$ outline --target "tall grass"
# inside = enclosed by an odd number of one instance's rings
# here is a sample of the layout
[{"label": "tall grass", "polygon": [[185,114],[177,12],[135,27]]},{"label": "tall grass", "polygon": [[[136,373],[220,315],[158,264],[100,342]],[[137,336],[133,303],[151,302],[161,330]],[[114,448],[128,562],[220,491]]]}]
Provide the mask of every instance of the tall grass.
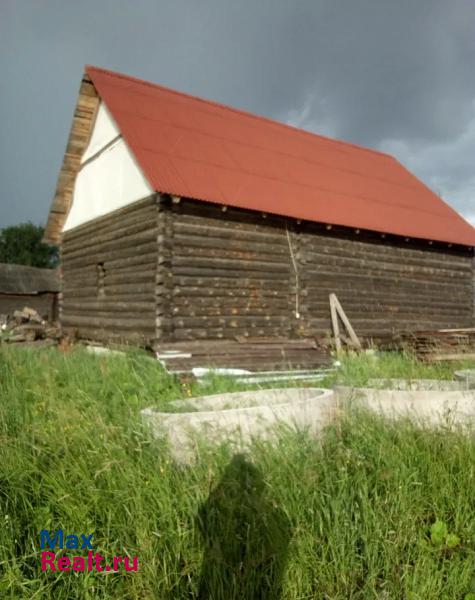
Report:
[{"label": "tall grass", "polygon": [[[263,598],[308,599],[462,599],[475,590],[475,444],[473,438],[453,431],[417,429],[408,422],[387,423],[367,414],[348,415],[339,425],[328,429],[321,443],[303,435],[284,434],[276,447],[257,443],[249,457],[233,457],[228,449],[208,450],[192,468],[174,466],[164,445],[153,441],[139,419],[140,408],[196,393],[196,388],[181,384],[136,352],[123,357],[96,357],[79,350],[66,353],[0,347],[0,598],[108,599]],[[138,573],[43,573],[40,569],[39,531],[44,529],[94,535],[94,550],[109,558],[116,555],[139,556]],[[346,359],[339,375],[341,381],[364,383],[369,376],[428,376],[427,369],[407,358],[384,357],[376,364],[370,359]],[[234,384],[220,380],[221,389],[232,389]]]}]

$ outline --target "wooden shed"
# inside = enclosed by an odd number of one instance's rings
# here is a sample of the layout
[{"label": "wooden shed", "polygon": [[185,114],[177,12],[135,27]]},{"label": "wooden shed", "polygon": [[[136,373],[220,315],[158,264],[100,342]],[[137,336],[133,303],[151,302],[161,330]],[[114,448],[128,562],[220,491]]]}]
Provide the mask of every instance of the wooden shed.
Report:
[{"label": "wooden shed", "polygon": [[40,315],[48,320],[54,320],[57,316],[57,298],[60,287],[59,276],[56,269],[49,269],[13,264],[0,263],[0,315],[12,315],[15,310],[20,310],[27,306],[36,310]]},{"label": "wooden shed", "polygon": [[318,343],[331,329],[328,295],[336,292],[359,336],[376,337],[414,329],[469,327],[474,324],[472,263],[475,229],[397,161],[387,154],[305,132],[273,121],[126,76],[86,66],[65,155],[44,238],[61,246],[61,320],[64,332],[95,340],[120,340],[191,354],[213,356],[216,364],[268,368],[286,364],[311,367],[321,360]]}]

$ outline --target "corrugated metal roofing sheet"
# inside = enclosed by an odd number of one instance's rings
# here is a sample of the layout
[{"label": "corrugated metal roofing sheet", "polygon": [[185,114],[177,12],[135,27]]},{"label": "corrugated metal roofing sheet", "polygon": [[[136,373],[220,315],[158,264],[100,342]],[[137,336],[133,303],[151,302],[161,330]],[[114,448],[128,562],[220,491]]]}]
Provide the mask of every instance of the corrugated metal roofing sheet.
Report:
[{"label": "corrugated metal roofing sheet", "polygon": [[140,80],[94,67],[87,67],[87,72],[112,115],[152,187],[160,192],[301,219],[424,239],[443,241],[471,246],[475,245],[475,229],[458,214],[392,157],[386,154],[317,135],[212,102],[200,99]]}]

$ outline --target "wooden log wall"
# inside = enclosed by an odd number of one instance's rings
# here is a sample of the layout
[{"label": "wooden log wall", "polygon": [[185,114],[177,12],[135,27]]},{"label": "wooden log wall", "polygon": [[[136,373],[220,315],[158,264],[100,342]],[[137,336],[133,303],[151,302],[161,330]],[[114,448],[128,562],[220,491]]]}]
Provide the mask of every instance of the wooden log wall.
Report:
[{"label": "wooden log wall", "polygon": [[320,336],[330,332],[331,326],[328,295],[335,292],[358,334],[367,337],[378,337],[405,330],[467,327],[473,323],[472,259],[473,251],[420,241],[413,242],[391,236],[383,237],[379,234],[365,234],[342,228],[327,230],[324,225],[302,224],[253,212],[217,206],[183,199],[179,204],[171,204],[173,237],[171,262],[172,280],[171,304],[173,319],[166,340],[227,339],[239,337],[307,337]]},{"label": "wooden log wall", "polygon": [[82,225],[64,234],[61,251],[61,268],[62,294],[60,308],[62,326],[65,333],[83,338],[102,341],[114,340],[143,345],[150,345],[156,337],[156,279],[158,248],[158,212],[156,196],[153,196]]},{"label": "wooden log wall", "polygon": [[328,292],[335,292],[358,334],[368,337],[376,337],[394,332],[471,326],[473,317],[471,303],[471,261],[472,251],[463,248],[455,249],[445,244],[433,244],[423,241],[412,241],[394,237],[389,240],[375,234],[366,234],[340,229],[327,231],[321,226],[309,224],[301,227],[300,240],[301,252],[299,258],[302,270],[301,283],[303,289],[302,312],[305,334],[321,332],[328,328]]},{"label": "wooden log wall", "polygon": [[323,336],[331,331],[329,293],[336,293],[359,336],[378,337],[402,331],[473,326],[473,251],[425,242],[413,242],[372,234],[359,234],[350,230],[292,221],[268,215],[183,199],[177,204],[168,197],[153,196],[64,233],[62,248],[62,292],[60,306],[62,324],[65,333],[102,341],[115,340],[144,345],[195,340],[281,340]]},{"label": "wooden log wall", "polygon": [[258,337],[287,338],[292,335],[292,292],[295,284],[292,266],[290,261],[287,234],[284,220],[269,216],[265,219],[258,213],[228,208],[224,213],[222,207],[206,203],[183,200],[178,204],[171,204],[173,224],[173,236],[171,265],[173,284],[171,301],[173,320],[172,330],[168,339],[176,341],[199,339],[229,339],[241,336],[248,338]]}]

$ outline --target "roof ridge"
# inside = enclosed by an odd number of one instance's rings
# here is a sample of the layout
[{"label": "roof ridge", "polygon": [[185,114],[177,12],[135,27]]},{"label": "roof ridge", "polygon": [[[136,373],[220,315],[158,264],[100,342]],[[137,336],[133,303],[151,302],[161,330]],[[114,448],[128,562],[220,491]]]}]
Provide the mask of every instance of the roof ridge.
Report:
[{"label": "roof ridge", "polygon": [[177,96],[183,96],[209,105],[218,107],[242,115],[280,127],[288,129],[313,138],[320,138],[338,145],[347,146],[354,148],[361,151],[372,153],[377,155],[395,160],[393,156],[385,152],[350,142],[315,133],[262,115],[258,115],[248,111],[241,109],[216,101],[200,97],[186,92],[182,92],[150,81],[92,65],[86,65],[85,69],[88,74],[90,70],[98,71],[117,78],[136,82],[149,87],[160,89]]}]

